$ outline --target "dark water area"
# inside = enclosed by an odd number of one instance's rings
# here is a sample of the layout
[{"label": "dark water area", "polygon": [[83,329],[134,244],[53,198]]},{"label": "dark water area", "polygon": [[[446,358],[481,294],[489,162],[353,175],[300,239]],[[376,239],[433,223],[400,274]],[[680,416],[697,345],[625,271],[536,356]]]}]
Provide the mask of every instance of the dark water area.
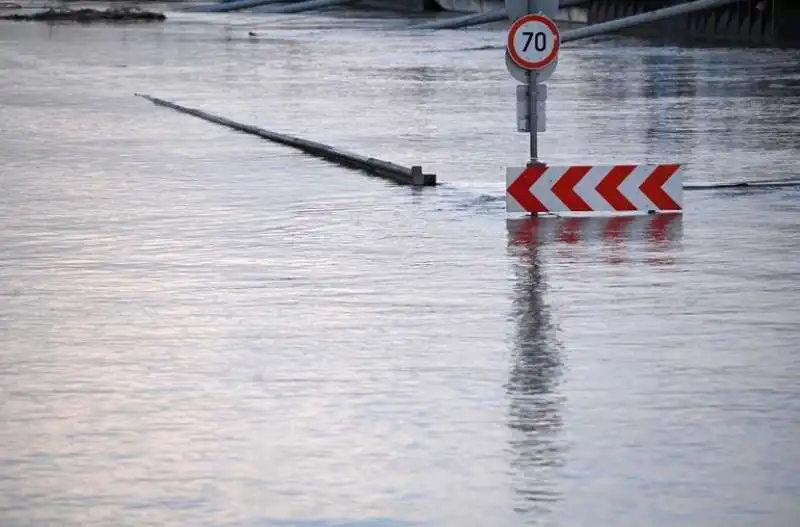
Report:
[{"label": "dark water area", "polygon": [[[0,23],[0,526],[490,525],[708,527],[794,527],[800,514],[800,449],[796,440],[800,418],[800,187],[686,191],[683,217],[505,221],[504,167],[525,164],[528,136],[515,132],[515,83],[504,68],[501,30],[444,31],[425,35],[393,30],[401,19],[387,15],[168,15],[166,24],[116,27]],[[549,85],[548,131],[540,136],[540,156],[549,163],[681,162],[689,183],[798,179],[800,76],[797,52],[658,47],[630,38],[566,45]],[[442,186],[419,191],[389,184],[132,97],[142,92],[251,124],[436,172]]]}]

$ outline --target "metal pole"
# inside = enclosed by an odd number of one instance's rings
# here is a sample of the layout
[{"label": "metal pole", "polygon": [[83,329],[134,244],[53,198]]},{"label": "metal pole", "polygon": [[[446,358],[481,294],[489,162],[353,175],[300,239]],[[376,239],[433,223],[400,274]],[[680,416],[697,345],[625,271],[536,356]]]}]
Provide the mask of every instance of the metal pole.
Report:
[{"label": "metal pole", "polygon": [[770,37],[770,41],[772,45],[776,45],[778,42],[778,36],[776,32],[776,26],[777,4],[778,0],[773,0],[770,2],[771,6],[771,27],[770,29],[771,33]]},{"label": "metal pole", "polygon": [[[538,127],[537,110],[537,72],[533,71],[528,71],[528,82],[529,102],[528,115],[530,134],[530,157],[529,166],[538,162],[538,142],[537,131]],[[537,7],[536,0],[527,0],[527,8],[528,13],[534,13]]]},{"label": "metal pole", "polygon": [[538,76],[536,71],[528,71],[528,81],[529,103],[528,114],[530,133],[530,158],[529,165],[538,163],[538,134],[537,93],[537,78]]}]

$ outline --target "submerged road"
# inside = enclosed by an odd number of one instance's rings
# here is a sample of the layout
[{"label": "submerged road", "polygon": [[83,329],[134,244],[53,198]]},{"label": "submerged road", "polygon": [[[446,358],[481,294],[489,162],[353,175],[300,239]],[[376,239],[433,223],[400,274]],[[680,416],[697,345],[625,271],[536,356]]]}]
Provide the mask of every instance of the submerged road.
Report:
[{"label": "submerged road", "polygon": [[[518,224],[504,221],[504,167],[526,161],[527,135],[515,133],[514,82],[504,68],[500,31],[485,29],[418,36],[396,31],[397,18],[359,17],[176,14],[164,25],[120,27],[0,23],[0,446],[0,524],[72,526],[439,525],[795,526],[798,515],[800,328],[800,188],[733,189],[687,192],[684,218]],[[680,49],[614,39],[565,49],[549,87],[549,131],[540,137],[540,153],[550,163],[686,162],[689,184],[797,178],[799,77],[796,54],[772,50]],[[132,93],[150,93],[226,117],[437,172],[442,185],[422,190],[399,187],[143,101]]]}]

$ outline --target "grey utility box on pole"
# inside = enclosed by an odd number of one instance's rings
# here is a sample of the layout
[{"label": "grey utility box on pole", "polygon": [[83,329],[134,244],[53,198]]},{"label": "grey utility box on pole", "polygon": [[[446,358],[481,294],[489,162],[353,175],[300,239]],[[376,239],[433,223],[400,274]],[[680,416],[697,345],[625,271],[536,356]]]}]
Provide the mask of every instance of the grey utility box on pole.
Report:
[{"label": "grey utility box on pole", "polygon": [[[522,132],[531,132],[529,110],[530,106],[529,87],[521,83],[517,88],[517,131]],[[536,132],[546,132],[545,107],[545,103],[547,95],[547,84],[538,84],[536,90],[537,107],[536,112],[538,119]]]}]

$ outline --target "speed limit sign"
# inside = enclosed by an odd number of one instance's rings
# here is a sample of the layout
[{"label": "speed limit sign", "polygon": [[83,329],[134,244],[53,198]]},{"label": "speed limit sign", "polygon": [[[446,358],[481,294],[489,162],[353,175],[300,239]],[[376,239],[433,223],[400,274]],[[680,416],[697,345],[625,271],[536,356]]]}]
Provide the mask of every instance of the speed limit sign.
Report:
[{"label": "speed limit sign", "polygon": [[538,70],[546,68],[557,58],[560,48],[560,33],[556,24],[548,17],[537,14],[529,14],[520,18],[513,23],[508,33],[507,48],[510,56],[515,63],[525,70]]}]

